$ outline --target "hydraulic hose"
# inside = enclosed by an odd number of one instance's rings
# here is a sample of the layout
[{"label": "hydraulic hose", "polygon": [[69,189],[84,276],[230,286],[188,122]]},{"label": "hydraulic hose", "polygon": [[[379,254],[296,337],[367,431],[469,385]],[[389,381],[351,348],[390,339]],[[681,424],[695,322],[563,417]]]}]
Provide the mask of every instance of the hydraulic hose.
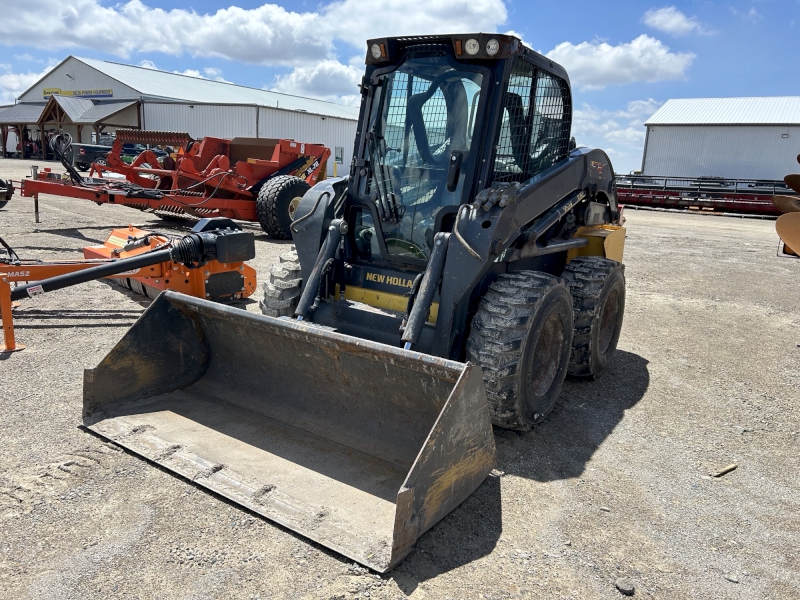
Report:
[{"label": "hydraulic hose", "polygon": [[49,141],[49,146],[56,159],[58,159],[70,175],[71,180],[77,185],[84,185],[84,179],[73,166],[74,152],[72,145],[72,138],[69,133],[59,132],[51,137]]}]

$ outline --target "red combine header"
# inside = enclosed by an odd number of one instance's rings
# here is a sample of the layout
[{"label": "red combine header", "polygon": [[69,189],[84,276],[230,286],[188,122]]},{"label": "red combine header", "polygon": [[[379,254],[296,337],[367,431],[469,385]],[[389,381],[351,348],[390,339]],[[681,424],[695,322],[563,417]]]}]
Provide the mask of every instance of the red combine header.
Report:
[{"label": "red combine header", "polygon": [[710,212],[770,217],[776,217],[781,214],[773,203],[773,199],[778,195],[795,194],[783,181],[740,180],[708,177],[689,178],[669,177],[657,177],[645,175],[618,175],[615,181],[618,199],[621,204],[637,207],[656,209],[679,209],[700,212]]},{"label": "red combine header", "polygon": [[[82,177],[73,166],[71,140],[68,135],[60,134],[51,139],[51,147],[69,173],[69,180],[56,180],[47,172],[19,183],[20,195],[35,198],[41,193],[86,199],[100,204],[109,203],[132,207],[162,216],[223,217],[260,223],[265,232],[278,239],[291,239],[290,226],[300,199],[314,183],[325,178],[325,166],[331,152],[326,146],[283,139],[248,138],[227,139],[208,137],[196,142],[186,133],[118,130],[115,143],[103,164],[92,163],[89,177]],[[132,143],[178,147],[177,158],[167,155],[160,160],[152,150],[144,150],[129,164],[123,160],[123,145]]]}]

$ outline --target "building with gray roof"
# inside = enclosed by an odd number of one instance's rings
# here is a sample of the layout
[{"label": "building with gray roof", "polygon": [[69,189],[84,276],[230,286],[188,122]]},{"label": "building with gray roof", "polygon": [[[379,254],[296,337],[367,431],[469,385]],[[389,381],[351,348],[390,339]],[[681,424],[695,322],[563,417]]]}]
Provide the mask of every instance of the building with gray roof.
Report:
[{"label": "building with gray roof", "polygon": [[[197,139],[207,136],[230,138],[237,137],[281,138],[327,145],[344,164],[350,164],[359,108],[335,103],[114,62],[69,56],[19,97],[16,105],[0,109],[0,119],[4,140],[1,146],[11,152],[41,150],[39,142],[50,129],[64,129],[78,141],[87,143],[119,128],[137,128],[154,131],[183,131]],[[21,131],[33,144],[18,144],[17,134]],[[333,173],[333,161],[329,161],[328,172]]]},{"label": "building with gray roof", "polygon": [[642,166],[642,174],[656,176],[685,177],[715,177],[752,180],[781,180],[785,175],[798,170],[796,157],[800,151],[800,97],[746,97],[742,98],[717,98],[669,99],[644,123],[647,129]]}]

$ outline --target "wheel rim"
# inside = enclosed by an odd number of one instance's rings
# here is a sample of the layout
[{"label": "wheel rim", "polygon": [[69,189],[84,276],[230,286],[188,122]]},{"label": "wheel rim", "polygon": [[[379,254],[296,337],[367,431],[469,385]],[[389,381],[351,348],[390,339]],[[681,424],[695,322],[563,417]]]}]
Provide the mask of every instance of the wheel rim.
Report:
[{"label": "wheel rim", "polygon": [[600,328],[598,342],[598,347],[600,354],[605,354],[609,349],[613,341],[616,331],[619,309],[620,300],[618,291],[614,288],[608,296],[602,310],[600,321]]},{"label": "wheel rim", "polygon": [[541,410],[536,404],[536,399],[546,395],[556,379],[565,338],[563,324],[558,313],[554,310],[548,316],[540,331],[533,353],[533,358],[529,370],[527,386],[530,399],[535,401],[529,403],[533,411],[538,414]]},{"label": "wheel rim", "polygon": [[298,207],[303,197],[298,196],[298,197],[293,198],[289,204],[288,211],[291,220],[294,221],[295,219],[295,214]]}]

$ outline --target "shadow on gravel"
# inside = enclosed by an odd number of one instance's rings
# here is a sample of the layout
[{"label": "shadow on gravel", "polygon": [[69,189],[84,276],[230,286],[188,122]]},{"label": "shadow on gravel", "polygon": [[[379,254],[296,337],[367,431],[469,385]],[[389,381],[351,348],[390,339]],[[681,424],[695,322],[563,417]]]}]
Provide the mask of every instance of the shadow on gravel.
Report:
[{"label": "shadow on gravel", "polygon": [[[17,329],[52,329],[67,328],[130,327],[140,315],[140,311],[132,310],[72,310],[56,309],[50,310],[28,309],[14,312],[14,319]],[[65,321],[63,323],[52,323],[51,320]],[[45,321],[40,324],[36,321]]]},{"label": "shadow on gravel", "polygon": [[502,532],[501,488],[499,477],[490,475],[478,489],[456,509],[421,537],[408,557],[388,574],[406,596],[412,594],[420,583],[489,555],[494,550]]},{"label": "shadow on gravel", "polygon": [[[33,233],[43,233],[87,241],[94,243],[102,243],[111,232],[111,228],[107,226],[83,226],[79,228],[66,228],[44,229],[36,229]],[[82,233],[83,230],[90,231],[95,230],[104,231],[107,233],[101,238],[93,237],[89,237]]]},{"label": "shadow on gravel", "polygon": [[[609,369],[598,381],[570,380],[565,382],[560,400],[551,416],[531,432],[517,432],[494,428],[498,454],[497,468],[506,474],[543,482],[579,477],[594,453],[621,421],[626,411],[634,406],[643,396],[649,385],[648,360],[632,353],[618,350]],[[413,593],[419,583],[488,555],[493,551],[502,532],[500,477],[490,476],[473,495],[420,539],[411,555],[391,572],[391,576],[406,595]]]},{"label": "shadow on gravel", "polygon": [[580,477],[596,450],[609,436],[624,417],[625,411],[635,406],[649,387],[648,360],[629,352],[617,351],[609,370],[597,381],[566,380],[558,405],[546,421],[531,432],[519,433],[495,428],[498,457],[498,468],[507,473],[543,482]]},{"label": "shadow on gravel", "polygon": [[84,310],[76,309],[56,309],[50,310],[28,309],[21,312],[14,312],[15,319],[35,318],[38,319],[89,319],[94,318],[117,319],[136,319],[141,313],[141,311],[135,310],[104,310],[88,309]]},{"label": "shadow on gravel", "polygon": [[[580,476],[592,455],[623,418],[625,411],[633,407],[643,396],[649,385],[648,361],[635,354],[619,350],[608,372],[597,381],[567,381],[555,411],[546,421],[531,432],[520,433],[494,428],[498,452],[498,469],[508,474],[544,482]],[[478,489],[458,507],[421,537],[408,557],[384,577],[392,578],[405,595],[411,595],[421,583],[492,554],[502,533],[501,476],[490,475]],[[345,564],[352,564],[352,560],[272,521],[265,522]],[[260,520],[265,520],[262,516],[186,479],[189,484],[231,506]],[[173,477],[174,473],[155,463],[148,464]],[[78,426],[85,432],[101,439],[94,431]],[[127,450],[123,449],[127,454],[141,458]]]}]

